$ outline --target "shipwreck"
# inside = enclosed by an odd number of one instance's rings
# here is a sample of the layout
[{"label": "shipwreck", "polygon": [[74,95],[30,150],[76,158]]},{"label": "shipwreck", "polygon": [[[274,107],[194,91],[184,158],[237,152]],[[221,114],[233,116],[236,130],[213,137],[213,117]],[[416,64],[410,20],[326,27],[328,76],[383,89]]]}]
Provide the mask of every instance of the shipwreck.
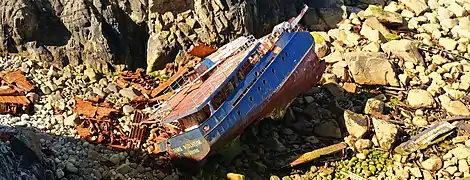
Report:
[{"label": "shipwreck", "polygon": [[[276,26],[271,33],[257,40],[252,36],[242,36],[216,50],[210,46],[201,45],[188,52],[199,59],[196,66],[186,66],[180,69],[164,83],[160,83],[158,87],[153,87],[144,81],[140,73],[130,73],[122,75],[117,80],[122,87],[132,84],[143,92],[143,96],[132,100],[138,106],[139,102],[145,102],[154,106],[154,112],[137,111],[134,115],[129,133],[121,133],[120,137],[110,133],[95,137],[98,142],[107,138],[111,140],[111,146],[126,149],[142,149],[151,154],[167,153],[172,159],[187,159],[200,161],[223,148],[244,131],[247,126],[268,116],[276,109],[288,106],[298,95],[309,90],[318,83],[326,67],[324,62],[319,60],[315,53],[315,41],[311,34],[298,25],[309,7],[305,6],[299,15]],[[80,108],[91,112],[86,113],[89,120],[81,124],[79,129],[83,137],[90,137],[90,134],[101,132],[111,132],[112,121],[106,121],[96,116],[111,117],[110,107],[105,105],[94,107],[89,103],[82,102]],[[91,127],[97,127],[95,132],[86,131]]]}]

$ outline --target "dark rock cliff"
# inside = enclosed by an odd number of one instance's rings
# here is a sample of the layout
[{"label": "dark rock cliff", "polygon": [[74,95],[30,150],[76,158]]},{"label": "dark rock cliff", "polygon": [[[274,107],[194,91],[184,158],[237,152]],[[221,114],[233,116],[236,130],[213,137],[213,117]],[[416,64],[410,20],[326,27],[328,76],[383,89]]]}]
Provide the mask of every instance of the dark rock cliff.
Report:
[{"label": "dark rock cliff", "polygon": [[99,72],[106,72],[125,69],[146,68],[148,72],[158,69],[163,68],[163,64],[173,60],[179,50],[186,50],[196,44],[203,43],[217,46],[225,43],[241,35],[252,34],[259,37],[270,32],[273,26],[296,15],[305,3],[312,7],[305,17],[303,23],[313,30],[324,30],[334,26],[344,13],[343,0],[207,0],[2,0],[0,4],[0,50],[4,52],[16,53],[50,62],[58,66],[84,64],[95,69]]},{"label": "dark rock cliff", "polygon": [[[44,158],[44,154],[42,151],[38,135],[33,131],[26,129],[11,129],[6,127],[0,126],[0,179],[5,180],[15,180],[19,179],[28,180],[55,180],[54,171],[54,164],[53,160]],[[4,135],[8,134],[8,136]]]},{"label": "dark rock cliff", "polygon": [[125,64],[132,68],[145,66],[147,33],[146,22],[147,16],[145,3],[137,0],[125,1],[93,0],[5,0],[1,3],[0,12],[0,50],[20,53],[61,66],[68,64],[85,64],[98,70],[107,71],[111,65]]}]

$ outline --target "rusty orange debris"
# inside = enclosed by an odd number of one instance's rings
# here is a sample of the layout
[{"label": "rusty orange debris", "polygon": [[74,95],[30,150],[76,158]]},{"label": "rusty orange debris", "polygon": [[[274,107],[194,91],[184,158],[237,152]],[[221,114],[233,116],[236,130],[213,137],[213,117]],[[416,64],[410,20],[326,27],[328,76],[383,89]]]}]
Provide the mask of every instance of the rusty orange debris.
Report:
[{"label": "rusty orange debris", "polygon": [[126,144],[128,139],[116,119],[121,114],[119,110],[113,108],[107,107],[110,106],[107,102],[101,103],[101,104],[83,100],[79,98],[75,98],[76,104],[73,111],[78,115],[81,122],[76,126],[77,131],[80,136],[88,141],[92,142],[101,143],[106,142],[110,146],[117,148],[122,147]]},{"label": "rusty orange debris", "polygon": [[216,48],[214,48],[210,46],[208,46],[202,43],[199,44],[188,51],[188,54],[202,58],[206,57],[216,51]]},{"label": "rusty orange debris", "polygon": [[32,92],[35,88],[33,84],[29,82],[22,71],[2,71],[0,74],[0,79],[2,86],[0,86],[0,113],[16,114],[23,113],[29,113],[31,109],[31,102],[25,95],[30,92]]},{"label": "rusty orange debris", "polygon": [[148,95],[150,95],[152,90],[156,87],[156,84],[154,78],[149,75],[145,74],[144,70],[140,68],[135,71],[137,72],[128,72],[130,71],[121,72],[115,80],[115,83],[121,88],[126,88],[130,86],[138,90],[143,94]]},{"label": "rusty orange debris", "polygon": [[314,160],[322,156],[338,152],[346,148],[347,148],[347,144],[343,142],[342,142],[335,144],[308,152],[300,156],[293,161],[288,164],[292,167],[296,166],[300,164],[306,163]]},{"label": "rusty orange debris", "polygon": [[8,86],[3,86],[1,87],[0,88],[0,96],[18,96],[21,94],[13,88]]},{"label": "rusty orange debris", "polygon": [[75,98],[76,104],[74,111],[78,115],[82,115],[86,117],[87,118],[93,118],[100,119],[109,118],[114,115],[116,115],[120,112],[118,110],[111,108],[99,106],[94,106],[92,102],[85,101],[81,99],[77,98]]},{"label": "rusty orange debris", "polygon": [[23,92],[29,92],[33,90],[34,90],[34,85],[29,82],[22,71],[4,71],[0,72],[0,78],[4,81],[10,85],[16,86],[17,87]]}]

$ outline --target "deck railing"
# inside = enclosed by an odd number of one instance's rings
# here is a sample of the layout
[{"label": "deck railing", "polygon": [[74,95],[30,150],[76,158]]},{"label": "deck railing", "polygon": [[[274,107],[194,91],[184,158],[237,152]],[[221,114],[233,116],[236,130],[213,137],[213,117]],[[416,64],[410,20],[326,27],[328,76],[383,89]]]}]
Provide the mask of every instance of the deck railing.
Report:
[{"label": "deck railing", "polygon": [[[207,71],[202,74],[198,75],[195,79],[188,83],[183,82],[183,86],[177,82],[178,88],[173,88],[171,87],[164,91],[164,94],[174,90],[176,92],[167,99],[168,100],[162,101],[158,101],[154,106],[155,109],[152,112],[153,121],[147,121],[144,123],[153,123],[157,122],[162,119],[168,114],[171,109],[168,105],[168,101],[175,97],[182,89],[192,87],[196,82],[200,81],[203,76],[210,72],[219,67],[219,65],[227,59],[239,53],[244,51],[252,45],[256,40],[252,35],[246,37],[243,39],[239,39],[240,43],[244,44],[236,49],[231,51],[231,53],[227,55],[226,54],[230,52],[230,49],[224,51],[216,57],[223,57],[215,63],[213,67],[209,68]],[[192,96],[192,100],[193,106],[198,105],[195,99],[199,98],[204,94],[198,93]],[[222,70],[222,74],[217,74],[218,76],[223,75],[226,79],[229,75],[225,74],[224,70]],[[185,81],[189,79],[186,75],[183,75],[182,78]],[[213,81],[207,83],[210,83],[212,88],[213,86],[214,88]],[[225,54],[226,56],[221,56]],[[218,78],[213,78],[216,79]]]}]

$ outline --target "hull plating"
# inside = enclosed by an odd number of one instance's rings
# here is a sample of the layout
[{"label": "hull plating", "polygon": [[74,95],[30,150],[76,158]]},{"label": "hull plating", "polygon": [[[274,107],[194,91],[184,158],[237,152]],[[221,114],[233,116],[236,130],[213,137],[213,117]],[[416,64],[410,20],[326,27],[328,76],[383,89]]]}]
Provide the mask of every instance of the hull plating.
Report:
[{"label": "hull plating", "polygon": [[317,85],[325,68],[324,62],[320,63],[318,59],[311,49],[299,65],[288,78],[286,82],[281,86],[278,89],[272,96],[266,99],[256,108],[241,120],[241,123],[237,124],[214,142],[211,147],[211,153],[215,153],[219,150],[224,147],[225,144],[239,135],[251,124],[262,119],[271,113],[276,108],[286,106],[289,102],[302,93],[306,92],[313,86]]},{"label": "hull plating", "polygon": [[267,55],[265,61],[260,61],[246,78],[237,85],[240,87],[214,114],[196,129],[175,137],[168,140],[168,143],[162,143],[160,148],[165,149],[174,157],[200,160],[204,159],[208,155],[216,152],[235,137],[242,133],[245,128],[254,122],[267,116],[273,109],[287,105],[293,99],[300,94],[318,83],[325,69],[325,64],[319,61],[314,52],[314,44],[313,39],[308,32],[296,32],[283,35],[275,45],[283,49],[276,56],[272,53]]}]

